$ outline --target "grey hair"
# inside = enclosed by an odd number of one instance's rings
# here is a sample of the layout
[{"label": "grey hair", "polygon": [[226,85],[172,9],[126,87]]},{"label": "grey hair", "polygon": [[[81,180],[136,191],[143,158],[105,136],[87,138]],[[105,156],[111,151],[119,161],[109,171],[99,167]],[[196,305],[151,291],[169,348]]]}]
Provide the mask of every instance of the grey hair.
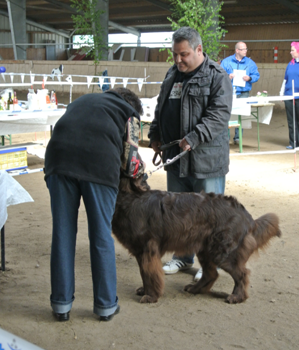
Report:
[{"label": "grey hair", "polygon": [[202,46],[202,40],[199,34],[195,29],[188,27],[181,27],[174,32],[172,38],[172,42],[175,43],[179,43],[186,40],[189,44],[191,48],[195,51],[199,44],[200,45]]}]

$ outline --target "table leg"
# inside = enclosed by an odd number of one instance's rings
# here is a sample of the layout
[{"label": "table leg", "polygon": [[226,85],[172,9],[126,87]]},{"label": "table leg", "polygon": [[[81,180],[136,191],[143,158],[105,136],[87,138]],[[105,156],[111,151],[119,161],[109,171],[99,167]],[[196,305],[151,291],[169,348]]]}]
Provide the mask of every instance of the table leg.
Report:
[{"label": "table leg", "polygon": [[1,229],[1,270],[4,271],[5,271],[5,236],[4,225]]},{"label": "table leg", "polygon": [[144,125],[142,121],[141,120],[140,127],[141,140],[143,143],[143,127]]},{"label": "table leg", "polygon": [[257,130],[258,146],[258,151],[260,151],[260,143],[259,128],[259,109],[257,106]]},{"label": "table leg", "polygon": [[239,150],[241,154],[242,152],[242,119],[241,115],[238,115],[239,132]]}]

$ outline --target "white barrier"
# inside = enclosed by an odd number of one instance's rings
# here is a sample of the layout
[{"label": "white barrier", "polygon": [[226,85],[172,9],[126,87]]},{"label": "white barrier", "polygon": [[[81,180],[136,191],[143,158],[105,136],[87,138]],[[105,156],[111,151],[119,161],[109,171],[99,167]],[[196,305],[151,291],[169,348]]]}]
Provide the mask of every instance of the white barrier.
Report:
[{"label": "white barrier", "polygon": [[15,335],[4,330],[0,328],[0,350],[10,350],[14,349],[25,350],[43,350],[43,349],[19,337],[15,336]]}]

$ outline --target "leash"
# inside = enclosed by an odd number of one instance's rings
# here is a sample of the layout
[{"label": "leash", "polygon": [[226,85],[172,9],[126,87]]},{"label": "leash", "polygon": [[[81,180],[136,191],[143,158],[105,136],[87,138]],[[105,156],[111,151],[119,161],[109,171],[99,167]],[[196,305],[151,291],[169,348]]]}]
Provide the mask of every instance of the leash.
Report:
[{"label": "leash", "polygon": [[[158,148],[161,148],[159,152],[155,152],[152,162],[155,166],[161,165],[160,164],[162,160],[162,154],[160,151],[161,151],[163,151],[173,146],[174,145],[178,144],[182,141],[180,140],[176,140],[166,144],[162,145]],[[158,155],[160,158],[160,160],[158,162],[157,159]]]},{"label": "leash", "polygon": [[[165,166],[169,165],[175,162],[186,154],[190,150],[185,150],[176,156],[171,159],[167,159],[166,162],[160,165],[158,164],[160,164],[162,160],[162,156],[161,152],[156,152],[154,156],[152,161],[155,166],[157,166],[157,168],[155,170],[146,172],[147,175],[147,173],[149,174],[148,177],[149,177],[155,172],[159,170]],[[160,146],[160,150],[162,151],[167,149],[173,146],[174,145],[178,144],[182,141],[180,140],[176,140],[167,144]],[[156,160],[158,155],[160,156],[160,159],[157,163]]]}]

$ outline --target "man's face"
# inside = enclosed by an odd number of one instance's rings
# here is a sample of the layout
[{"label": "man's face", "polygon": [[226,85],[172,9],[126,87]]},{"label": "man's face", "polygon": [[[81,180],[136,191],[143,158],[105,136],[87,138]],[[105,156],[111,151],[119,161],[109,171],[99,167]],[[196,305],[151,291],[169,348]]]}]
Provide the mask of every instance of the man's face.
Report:
[{"label": "man's face", "polygon": [[177,66],[178,70],[183,73],[188,73],[194,71],[204,60],[204,58],[201,45],[198,46],[195,50],[195,51],[191,48],[188,41],[186,40],[183,41],[179,43],[173,43],[172,48],[173,55],[174,61]]},{"label": "man's face", "polygon": [[239,59],[241,59],[247,55],[247,45],[244,43],[239,43],[236,49],[236,57]]}]

